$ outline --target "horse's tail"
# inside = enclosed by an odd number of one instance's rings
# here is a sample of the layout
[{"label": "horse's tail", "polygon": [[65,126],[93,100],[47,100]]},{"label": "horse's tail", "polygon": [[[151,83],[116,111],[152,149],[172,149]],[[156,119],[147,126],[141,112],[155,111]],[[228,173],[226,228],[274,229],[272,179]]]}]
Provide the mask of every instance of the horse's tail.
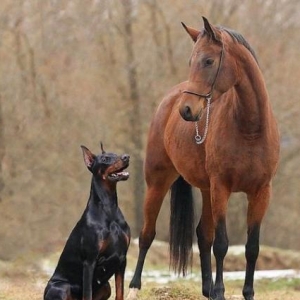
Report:
[{"label": "horse's tail", "polygon": [[194,216],[193,197],[191,185],[184,180],[180,175],[177,180],[173,184],[171,188],[171,203],[170,226],[170,239],[169,243],[170,247],[170,264],[176,273],[186,275],[187,268],[192,260],[192,247],[194,231]]}]

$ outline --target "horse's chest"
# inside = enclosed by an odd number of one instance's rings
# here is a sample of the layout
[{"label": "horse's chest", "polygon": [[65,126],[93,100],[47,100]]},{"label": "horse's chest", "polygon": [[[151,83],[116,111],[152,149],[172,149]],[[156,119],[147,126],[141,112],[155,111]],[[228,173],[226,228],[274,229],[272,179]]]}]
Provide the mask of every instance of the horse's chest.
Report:
[{"label": "horse's chest", "polygon": [[199,187],[208,186],[209,184],[208,178],[205,167],[206,162],[205,155],[205,151],[203,145],[197,145],[195,141],[194,123],[184,122],[172,127],[168,128],[169,131],[173,131],[173,134],[166,136],[164,142],[166,151],[173,164],[178,172],[191,184]]}]

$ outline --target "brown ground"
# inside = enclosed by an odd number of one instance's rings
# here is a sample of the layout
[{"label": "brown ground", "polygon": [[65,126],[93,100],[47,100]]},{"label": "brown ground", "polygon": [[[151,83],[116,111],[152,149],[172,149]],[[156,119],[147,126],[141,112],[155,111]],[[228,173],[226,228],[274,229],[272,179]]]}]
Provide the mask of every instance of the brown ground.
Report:
[{"label": "brown ground", "polygon": [[[144,286],[142,291],[140,293],[140,300],[199,300],[205,300],[205,298],[200,295],[200,289],[198,284],[192,283],[173,283],[165,287],[161,286],[158,287],[153,284]],[[46,279],[28,278],[23,278],[23,280],[19,279],[0,280],[0,300],[38,300],[42,299],[43,292]],[[296,285],[292,287],[278,287],[278,289],[272,290],[268,290],[268,287],[262,288],[259,284],[256,290],[256,300],[296,300],[300,299],[300,283],[298,280],[298,286]],[[232,282],[226,284],[227,291],[226,294],[226,300],[240,300],[244,299],[240,296],[241,288]],[[268,282],[263,283],[268,285]],[[112,296],[111,299],[115,299]]]},{"label": "brown ground", "polygon": [[[24,258],[9,263],[0,262],[0,300],[38,300],[42,299],[43,291],[49,275],[43,273],[41,269],[40,257],[36,257],[34,264],[31,257]],[[142,290],[139,295],[139,300],[172,300],[176,299],[185,300],[205,299],[200,294],[200,282],[191,281],[180,278],[178,281],[166,284],[161,284],[144,282]],[[260,280],[255,282],[256,300],[290,300],[300,299],[300,279],[282,279],[278,280]],[[262,247],[260,257],[258,264],[258,269],[300,269],[300,254],[290,251],[285,251],[266,247]],[[155,243],[149,253],[145,267],[147,270],[152,269],[168,269],[168,249],[165,244]],[[226,291],[226,300],[233,300],[243,299],[241,293],[243,282],[239,281],[225,281]],[[234,255],[229,253],[226,259],[226,270],[243,270],[244,264],[244,254]],[[137,247],[133,242],[129,250],[128,261],[128,268],[132,270],[136,261]],[[194,254],[195,259],[194,268],[198,268],[197,258],[198,254]],[[54,265],[57,260],[57,255],[52,256]],[[128,283],[126,280],[126,295],[128,290]],[[111,281],[113,287],[113,280]]]}]

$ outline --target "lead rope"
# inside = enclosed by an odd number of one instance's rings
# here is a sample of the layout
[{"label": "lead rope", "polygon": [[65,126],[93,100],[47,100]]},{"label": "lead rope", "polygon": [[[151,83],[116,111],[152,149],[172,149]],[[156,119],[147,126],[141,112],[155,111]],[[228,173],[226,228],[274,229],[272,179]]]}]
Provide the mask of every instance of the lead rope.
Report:
[{"label": "lead rope", "polygon": [[[207,106],[206,121],[205,126],[204,133],[202,137],[201,136],[199,133],[198,122],[195,122],[195,127],[196,131],[195,140],[197,145],[202,144],[205,140],[207,135],[208,129],[208,125],[209,121],[210,111],[211,97],[207,97]],[[199,122],[201,120],[201,116],[200,118]]]}]

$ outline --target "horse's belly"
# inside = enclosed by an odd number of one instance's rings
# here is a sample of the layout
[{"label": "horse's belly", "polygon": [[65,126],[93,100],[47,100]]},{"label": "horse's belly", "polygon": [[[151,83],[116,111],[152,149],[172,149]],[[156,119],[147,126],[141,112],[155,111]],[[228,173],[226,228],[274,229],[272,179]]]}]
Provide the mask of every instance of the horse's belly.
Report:
[{"label": "horse's belly", "polygon": [[220,160],[218,165],[215,161],[211,164],[215,167],[209,167],[209,176],[211,180],[215,180],[221,184],[223,184],[232,192],[241,192],[250,193],[255,192],[262,187],[268,185],[272,178],[273,173],[266,164],[266,163],[259,160],[247,159],[242,159],[236,158],[231,160],[230,159],[231,163],[227,163],[225,158],[222,163]]},{"label": "horse's belly", "polygon": [[205,189],[209,188],[210,184],[209,178],[205,170],[201,164],[197,163],[193,164],[189,164],[191,165],[189,167],[188,164],[180,164],[176,167],[179,172],[184,178],[184,179],[192,185],[199,188],[204,189]]}]

